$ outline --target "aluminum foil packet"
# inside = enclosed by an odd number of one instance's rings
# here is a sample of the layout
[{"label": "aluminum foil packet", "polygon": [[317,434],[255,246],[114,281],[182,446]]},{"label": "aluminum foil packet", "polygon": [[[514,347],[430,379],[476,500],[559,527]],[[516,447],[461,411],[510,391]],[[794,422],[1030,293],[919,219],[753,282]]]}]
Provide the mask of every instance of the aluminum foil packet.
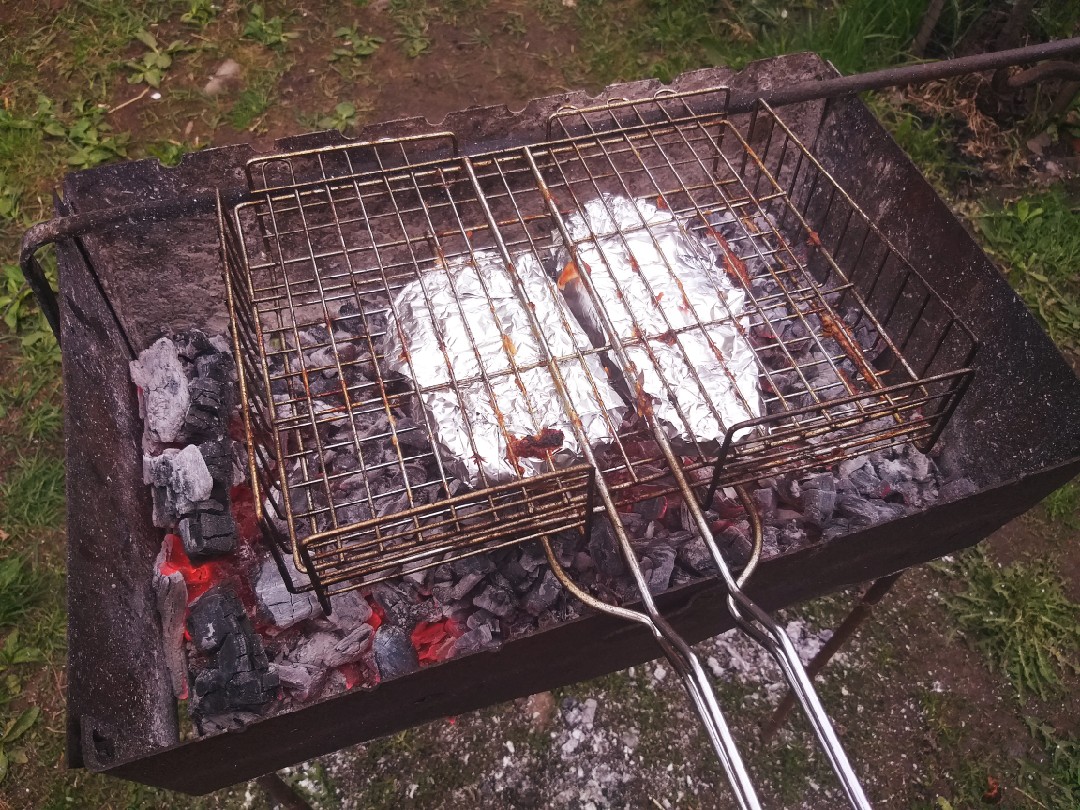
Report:
[{"label": "aluminum foil packet", "polygon": [[[630,389],[648,397],[651,408],[669,437],[710,441],[721,439],[728,427],[763,414],[755,355],[746,337],[750,323],[745,313],[745,292],[718,264],[714,251],[698,237],[689,233],[670,212],[644,200],[604,194],[564,219],[574,250],[561,245],[556,254],[559,287],[596,347],[608,343],[601,319],[580,277],[586,272],[619,340],[625,347],[629,367],[620,367]],[[612,362],[621,362],[611,351]]]},{"label": "aluminum foil packet", "polygon": [[[550,471],[549,455],[556,468],[576,462],[582,451],[548,368],[541,365],[544,355],[500,253],[478,250],[473,257],[453,258],[405,285],[394,298],[383,350],[388,370],[414,379],[422,403],[429,414],[450,471],[471,486],[497,483]],[[627,410],[595,355],[585,355],[585,362],[567,355],[593,347],[558,297],[538,260],[527,252],[514,258],[515,270],[553,356],[565,358],[557,361],[570,399],[592,447],[610,441]],[[491,392],[480,375],[482,370],[491,384]],[[520,371],[515,376],[510,360],[511,356]]]}]

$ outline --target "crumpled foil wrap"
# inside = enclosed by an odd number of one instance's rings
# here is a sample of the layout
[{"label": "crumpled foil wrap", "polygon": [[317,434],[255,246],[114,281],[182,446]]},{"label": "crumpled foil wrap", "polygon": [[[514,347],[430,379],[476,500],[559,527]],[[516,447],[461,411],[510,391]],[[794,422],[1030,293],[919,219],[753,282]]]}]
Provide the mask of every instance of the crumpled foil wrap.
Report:
[{"label": "crumpled foil wrap", "polygon": [[[605,194],[564,218],[578,262],[564,244],[557,252],[559,287],[596,346],[608,343],[601,321],[579,275],[584,268],[633,368],[620,368],[631,390],[648,396],[653,411],[669,438],[721,440],[727,428],[763,413],[754,350],[736,324],[747,334],[750,324],[745,312],[745,292],[720,268],[709,245],[687,231],[671,213],[644,200]],[[612,351],[612,362],[620,362]]]},{"label": "crumpled foil wrap", "polygon": [[[545,357],[499,252],[476,251],[473,257],[453,258],[406,285],[395,296],[383,348],[387,370],[410,377],[415,372],[421,402],[428,412],[448,470],[471,486],[491,484],[551,471],[546,458],[549,451],[556,468],[579,461],[581,449],[547,366],[538,366]],[[591,447],[610,441],[627,410],[595,355],[586,355],[584,367],[577,357],[557,361],[569,396]],[[528,252],[514,258],[515,269],[554,357],[592,348],[588,338],[560,303],[538,260]],[[491,384],[491,393],[479,375],[482,368]],[[521,372],[515,376],[509,359],[511,355]]]}]

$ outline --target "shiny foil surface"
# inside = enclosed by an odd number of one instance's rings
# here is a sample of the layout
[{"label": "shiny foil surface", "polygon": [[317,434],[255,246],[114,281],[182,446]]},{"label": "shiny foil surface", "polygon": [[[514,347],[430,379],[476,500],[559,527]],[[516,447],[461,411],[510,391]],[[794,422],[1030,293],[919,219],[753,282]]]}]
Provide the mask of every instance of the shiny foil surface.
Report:
[{"label": "shiny foil surface", "polygon": [[[614,334],[624,346],[627,363],[624,367],[614,352],[609,355],[619,365],[630,390],[639,398],[638,409],[650,407],[668,437],[706,441],[721,439],[728,427],[763,414],[755,355],[748,340],[749,320],[744,311],[746,294],[717,263],[712,247],[688,232],[672,213],[647,201],[604,194],[563,219],[572,243],[557,250],[558,285],[596,347],[611,343],[596,304],[602,305]],[[590,297],[581,275],[589,278],[597,298]]]},{"label": "shiny foil surface", "polygon": [[[471,486],[489,485],[545,472],[580,461],[581,449],[541,347],[500,253],[477,250],[472,256],[454,257],[405,285],[394,298],[383,349],[387,370],[413,378],[450,472]],[[590,445],[597,446],[611,440],[628,409],[610,384],[597,356],[587,353],[593,347],[531,253],[514,257],[515,271],[566,385],[566,391]]]}]

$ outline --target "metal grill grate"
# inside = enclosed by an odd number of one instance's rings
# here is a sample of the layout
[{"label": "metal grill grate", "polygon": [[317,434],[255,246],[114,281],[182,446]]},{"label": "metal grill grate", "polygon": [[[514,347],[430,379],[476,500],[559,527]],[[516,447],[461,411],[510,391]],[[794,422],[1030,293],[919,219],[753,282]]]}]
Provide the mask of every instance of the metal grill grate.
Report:
[{"label": "metal grill grate", "polygon": [[[241,362],[243,395],[258,502],[282,549],[291,550],[321,596],[504,544],[583,527],[591,514],[597,475],[618,506],[673,491],[704,503],[713,488],[820,466],[906,440],[925,448],[936,439],[968,381],[976,340],[769,108],[733,119],[722,112],[727,92],[720,90],[561,112],[550,120],[545,143],[465,157],[449,133],[261,158],[248,165],[252,199],[237,206],[223,225],[231,312]],[[589,377],[594,393],[607,381],[596,380],[587,357],[609,358],[636,348],[652,359],[657,344],[679,347],[693,333],[710,343],[712,327],[734,325],[752,346],[765,415],[731,425],[712,442],[696,438],[681,410],[676,451],[683,476],[672,475],[669,452],[641,407],[620,425],[608,418],[609,446],[586,449],[581,464],[559,469],[547,458],[547,473],[466,488],[448,471],[451,465],[419,400],[427,370],[410,366],[409,378],[390,373],[382,349],[395,295],[406,283],[446,272],[456,259],[496,250],[516,277],[513,258],[525,252],[548,264],[557,244],[572,244],[566,217],[609,194],[650,201],[671,211],[688,231],[714,245],[722,267],[746,295],[742,312],[692,323],[626,339],[608,331],[605,344],[518,367],[510,350],[505,368],[457,380],[446,346],[447,393],[478,385],[500,407],[494,388],[501,378],[539,373],[558,391],[571,368]],[[687,363],[698,392],[722,425],[720,404]],[[552,279],[551,292],[567,330],[573,317]],[[520,436],[505,434],[505,448],[512,460]],[[622,233],[649,235],[645,222]],[[629,403],[642,400],[624,387]]]}]

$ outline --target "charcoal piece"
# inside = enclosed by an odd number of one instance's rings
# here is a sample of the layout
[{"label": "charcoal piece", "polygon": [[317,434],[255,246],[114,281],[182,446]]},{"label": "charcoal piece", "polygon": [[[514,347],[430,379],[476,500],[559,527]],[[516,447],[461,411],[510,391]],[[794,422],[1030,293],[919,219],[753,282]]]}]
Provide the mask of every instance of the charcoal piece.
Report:
[{"label": "charcoal piece", "polygon": [[481,625],[473,629],[469,630],[457,639],[454,644],[453,656],[467,655],[497,646],[494,640],[494,635],[491,625]]},{"label": "charcoal piece", "polygon": [[199,329],[192,329],[174,335],[173,338],[178,354],[189,362],[195,362],[197,357],[202,354],[212,353],[216,351],[207,335]]},{"label": "charcoal piece", "polygon": [[829,480],[832,484],[832,489],[807,488],[803,490],[802,498],[803,504],[803,516],[808,523],[820,529],[824,527],[831,519],[836,506],[837,494],[833,480],[830,475]]},{"label": "charcoal piece", "polygon": [[346,635],[336,641],[325,657],[325,665],[330,668],[335,668],[358,660],[371,648],[373,632],[371,626],[367,624],[361,624]]},{"label": "charcoal piece", "polygon": [[213,490],[213,479],[197,447],[190,445],[182,449],[168,448],[159,456],[143,455],[143,481],[153,487],[154,510],[153,519],[156,526],[168,528],[174,525],[177,518],[192,511],[193,503],[210,497]]},{"label": "charcoal piece", "polygon": [[907,444],[904,449],[904,453],[912,472],[912,476],[914,480],[921,483],[929,481],[933,475],[934,465],[932,460],[926,455],[921,452],[912,444]]},{"label": "charcoal piece", "polygon": [[572,567],[575,572],[580,573],[584,573],[590,570],[594,567],[592,559],[590,555],[583,551],[579,551],[574,556]]},{"label": "charcoal piece", "polygon": [[466,620],[466,627],[471,630],[485,624],[493,626],[498,624],[498,619],[485,610],[479,609],[469,614]]},{"label": "charcoal piece", "polygon": [[738,569],[746,565],[750,558],[753,546],[746,534],[735,526],[727,526],[715,540],[725,559],[731,567]]},{"label": "charcoal piece", "polygon": [[162,629],[162,645],[166,667],[174,697],[183,698],[187,696],[188,688],[187,661],[184,646],[185,619],[187,611],[188,589],[182,573],[178,570],[166,575],[161,572],[166,563],[170,542],[165,540],[154,563],[152,582]]},{"label": "charcoal piece", "polygon": [[[313,591],[295,594],[289,591],[273,559],[268,557],[262,564],[254,588],[259,610],[266,619],[280,629],[286,629],[300,622],[318,615],[320,609],[317,597]],[[339,619],[339,596],[332,601],[333,609],[332,618]]]},{"label": "charcoal piece", "polygon": [[190,558],[197,561],[229,553],[234,550],[236,543],[236,527],[232,516],[228,514],[216,514],[212,512],[198,512],[193,515],[183,518],[180,522],[179,529],[185,551]]},{"label": "charcoal piece", "polygon": [[973,481],[967,478],[959,478],[947,482],[940,487],[940,498],[947,502],[961,499],[975,493],[977,488]]},{"label": "charcoal piece", "polygon": [[507,579],[516,591],[521,592],[527,590],[532,581],[530,573],[524,569],[516,558],[510,557],[499,564],[499,569]]},{"label": "charcoal piece", "polygon": [[237,624],[237,616],[243,613],[243,607],[236,595],[228,588],[218,587],[208,591],[191,605],[187,620],[188,633],[194,645],[200,652],[209,653],[218,649]]},{"label": "charcoal piece", "polygon": [[593,524],[591,535],[588,542],[588,549],[599,572],[609,577],[618,577],[626,573],[626,564],[621,552],[618,541],[610,524],[606,518],[596,518]]},{"label": "charcoal piece", "polygon": [[547,569],[525,596],[522,602],[523,607],[531,616],[538,616],[556,603],[562,590],[562,587],[552,570]]},{"label": "charcoal piece", "polygon": [[507,618],[515,609],[516,599],[510,591],[493,585],[489,585],[473,598],[472,603],[477,607],[485,610],[501,618]]},{"label": "charcoal piece", "polygon": [[801,485],[803,492],[803,496],[805,501],[805,489],[815,489],[827,492],[836,492],[836,478],[830,473],[821,473],[808,476],[802,480]]},{"label": "charcoal piece", "polygon": [[484,578],[484,574],[478,572],[466,573],[450,590],[449,593],[449,599],[456,601],[464,599]]},{"label": "charcoal piece", "polygon": [[769,557],[774,556],[780,553],[779,536],[779,529],[775,526],[764,526],[762,532],[762,557]]},{"label": "charcoal piece", "polygon": [[305,701],[311,698],[324,684],[329,671],[326,667],[291,663],[278,663],[275,668],[275,672],[278,677],[280,685],[294,693],[297,699]]},{"label": "charcoal piece", "polygon": [[902,516],[907,512],[905,505],[889,503],[884,501],[845,494],[840,496],[837,501],[837,511],[843,516],[848,518],[851,527],[864,527],[886,522]]},{"label": "charcoal piece", "polygon": [[[804,528],[796,521],[789,521],[779,527],[777,541],[780,548],[785,551],[802,546],[805,542],[807,538],[807,534]],[[804,498],[806,493],[804,489]]]},{"label": "charcoal piece", "polygon": [[388,582],[383,582],[376,585],[372,592],[372,594],[392,624],[402,627],[410,626],[416,622],[412,617],[412,604],[406,595]]},{"label": "charcoal piece", "polygon": [[225,686],[225,694],[229,707],[235,709],[256,709],[275,697],[279,682],[277,673],[265,672],[244,671],[229,679]]},{"label": "charcoal piece", "polygon": [[454,574],[460,577],[470,573],[486,574],[494,570],[495,566],[494,562],[488,554],[478,554],[453,560],[450,564]]},{"label": "charcoal piece", "polygon": [[650,548],[647,554],[647,558],[652,565],[648,578],[648,586],[651,593],[660,593],[668,588],[674,568],[676,555],[674,548],[666,544],[657,544]]},{"label": "charcoal piece", "polygon": [[694,536],[682,542],[675,543],[677,550],[676,559],[679,564],[693,574],[699,576],[711,575],[716,569],[712,556],[704,541],[698,537]]},{"label": "charcoal piece", "polygon": [[199,444],[198,449],[204,461],[206,468],[215,484],[222,484],[227,487],[233,485],[234,458],[230,441],[216,440]]},{"label": "charcoal piece", "polygon": [[228,679],[238,673],[253,671],[256,665],[252,659],[254,648],[253,640],[237,628],[236,630],[227,634],[216,652],[216,666]]},{"label": "charcoal piece", "polygon": [[535,574],[540,567],[547,562],[546,554],[541,544],[537,542],[531,542],[521,545],[518,560],[519,563],[524,570],[531,574]]},{"label": "charcoal piece", "polygon": [[188,378],[185,372],[175,343],[164,336],[139,354],[139,358],[130,363],[131,380],[142,390],[141,404],[144,415],[144,442],[168,444],[179,440],[190,401]]},{"label": "charcoal piece", "polygon": [[337,628],[347,630],[368,622],[373,614],[371,607],[365,598],[355,591],[348,591],[331,597],[331,605],[332,611],[328,619]]},{"label": "charcoal piece", "polygon": [[373,643],[375,662],[382,680],[389,680],[407,675],[416,670],[419,666],[415,650],[407,633],[401,628],[383,623],[376,632]]},{"label": "charcoal piece", "polygon": [[778,495],[774,489],[769,488],[767,489],[758,489],[753,492],[752,497],[759,514],[761,518],[767,520],[777,508]]},{"label": "charcoal piece", "polygon": [[834,518],[824,530],[821,537],[826,541],[830,541],[838,537],[848,534],[851,530],[851,525],[848,520],[841,518]]},{"label": "charcoal piece", "polygon": [[228,710],[229,706],[225,689],[226,679],[218,669],[205,669],[198,673],[192,686],[192,713],[199,716],[219,714]]},{"label": "charcoal piece", "polygon": [[[893,495],[895,495],[898,502],[914,507],[920,507],[924,505],[924,501],[920,485],[914,480],[906,480],[891,485]],[[889,500],[894,500],[890,496]]]},{"label": "charcoal piece", "polygon": [[865,498],[882,498],[886,492],[884,484],[871,465],[868,464],[851,472],[848,479],[858,493]]},{"label": "charcoal piece", "polygon": [[795,478],[789,476],[780,479],[777,485],[777,492],[780,501],[789,506],[801,507],[801,486]]},{"label": "charcoal piece", "polygon": [[213,380],[224,385],[230,383],[234,374],[234,364],[231,355],[223,352],[214,352],[214,353],[198,357],[195,362],[197,377]]},{"label": "charcoal piece", "polygon": [[903,481],[911,481],[914,477],[914,469],[905,459],[886,459],[876,466],[876,471],[878,475],[883,481],[893,485]]}]

